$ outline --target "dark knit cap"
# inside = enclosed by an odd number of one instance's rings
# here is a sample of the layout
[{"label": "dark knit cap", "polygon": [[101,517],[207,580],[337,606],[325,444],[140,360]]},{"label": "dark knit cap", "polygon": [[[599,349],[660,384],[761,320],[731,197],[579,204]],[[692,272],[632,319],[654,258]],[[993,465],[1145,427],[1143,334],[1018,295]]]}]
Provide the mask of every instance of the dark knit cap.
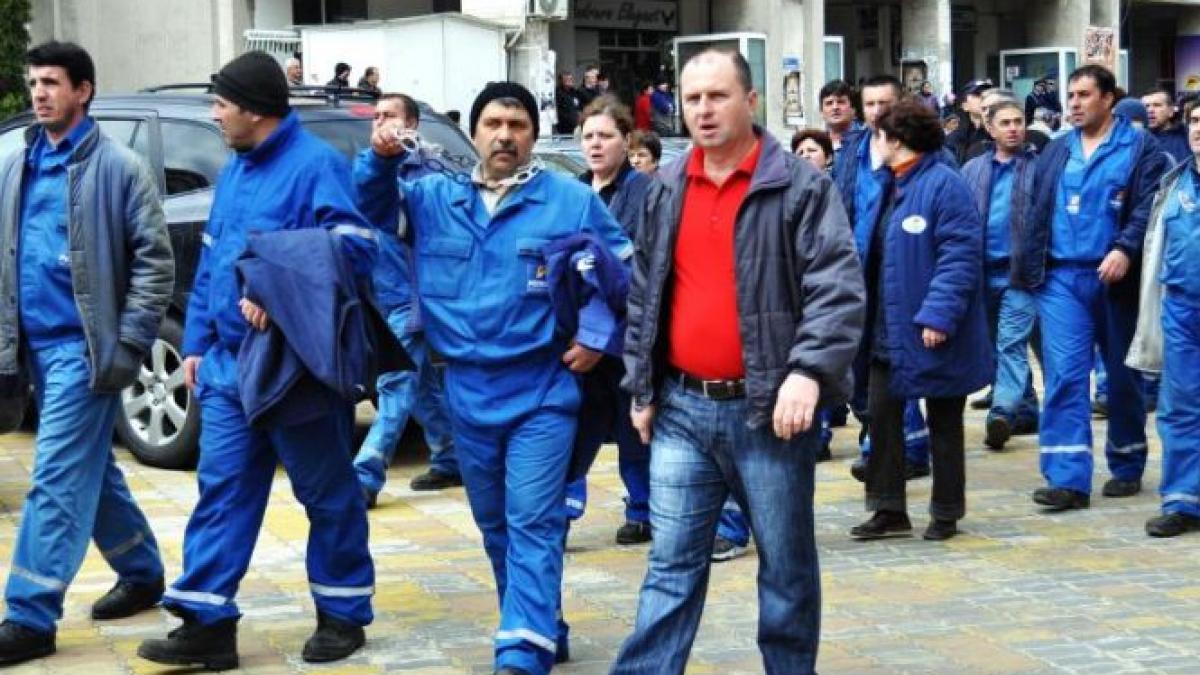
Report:
[{"label": "dark knit cap", "polygon": [[212,79],[215,93],[248,111],[270,117],[284,117],[290,112],[288,86],[283,69],[273,57],[263,51],[253,51],[242,54],[226,64]]},{"label": "dark knit cap", "polygon": [[539,112],[537,102],[529,90],[520,84],[512,82],[489,82],[477,97],[472,106],[469,117],[469,129],[473,138],[477,124],[483,110],[490,102],[500,99],[509,98],[517,100],[524,107],[531,118],[534,137],[539,136]]}]

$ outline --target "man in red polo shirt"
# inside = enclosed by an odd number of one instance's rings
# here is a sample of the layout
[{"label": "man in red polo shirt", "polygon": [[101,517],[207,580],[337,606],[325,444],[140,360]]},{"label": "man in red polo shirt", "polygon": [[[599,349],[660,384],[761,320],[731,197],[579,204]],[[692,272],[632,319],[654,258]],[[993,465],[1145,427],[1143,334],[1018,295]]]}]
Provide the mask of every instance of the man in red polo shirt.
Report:
[{"label": "man in red polo shirt", "polygon": [[850,368],[861,334],[866,293],[844,208],[830,179],[798,159],[752,122],[758,100],[745,59],[738,53],[709,50],[690,58],[681,73],[683,112],[695,146],[687,160],[665,168],[648,196],[646,226],[640,228],[629,299],[625,386],[633,396],[633,424],[651,448],[650,520],[654,536],[634,630],[621,649],[611,672],[620,674],[683,673],[702,612],[717,521],[727,495],[732,495],[748,518],[759,551],[759,642],[766,672],[799,675],[814,671],[819,636],[820,588],[813,524],[813,477],[820,430],[813,420],[817,406],[843,403],[850,393]]}]

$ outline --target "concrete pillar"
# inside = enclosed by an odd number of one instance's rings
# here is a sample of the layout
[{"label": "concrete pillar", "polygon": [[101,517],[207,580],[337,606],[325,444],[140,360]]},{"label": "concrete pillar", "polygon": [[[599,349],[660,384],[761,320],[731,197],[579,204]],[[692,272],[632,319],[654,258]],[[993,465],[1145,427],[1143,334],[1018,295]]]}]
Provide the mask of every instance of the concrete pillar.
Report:
[{"label": "concrete pillar", "polygon": [[1091,12],[1091,0],[1029,0],[1026,9],[1028,16],[1027,24],[1029,47],[1033,48],[1050,47],[1063,47],[1079,50],[1082,45],[1084,29],[1089,23]]},{"label": "concrete pillar", "polygon": [[525,86],[531,91],[538,102],[541,113],[539,122],[541,136],[547,136],[553,133],[553,127],[556,120],[554,101],[556,65],[556,55],[550,48],[550,23],[544,20],[529,18],[516,44],[510,51],[509,79]]},{"label": "concrete pillar", "polygon": [[950,0],[910,0],[901,4],[901,32],[902,58],[906,61],[924,61],[927,67],[927,78],[933,83],[934,89],[939,95],[953,89],[952,72],[953,59],[950,14]]}]

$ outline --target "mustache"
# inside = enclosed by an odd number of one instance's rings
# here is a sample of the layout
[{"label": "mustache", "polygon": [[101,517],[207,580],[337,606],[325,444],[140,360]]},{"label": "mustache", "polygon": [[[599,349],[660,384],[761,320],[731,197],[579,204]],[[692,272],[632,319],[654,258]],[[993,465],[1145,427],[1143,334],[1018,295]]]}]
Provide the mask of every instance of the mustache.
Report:
[{"label": "mustache", "polygon": [[494,156],[503,153],[517,155],[517,146],[515,142],[511,141],[497,141],[492,144],[489,155]]}]

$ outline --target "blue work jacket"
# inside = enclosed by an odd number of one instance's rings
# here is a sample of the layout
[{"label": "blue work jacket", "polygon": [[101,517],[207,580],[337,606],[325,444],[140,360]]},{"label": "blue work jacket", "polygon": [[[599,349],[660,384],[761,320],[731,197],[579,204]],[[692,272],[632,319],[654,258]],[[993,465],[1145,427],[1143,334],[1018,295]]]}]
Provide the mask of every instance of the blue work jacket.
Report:
[{"label": "blue work jacket", "polygon": [[[1027,146],[1024,151],[1014,156],[1013,177],[1010,207],[1010,237],[1009,257],[1004,271],[1011,281],[1015,271],[1013,263],[1016,259],[1015,252],[1022,244],[1026,235],[1025,219],[1027,215],[1027,208],[1033,193],[1033,184],[1036,155],[1032,147]],[[986,219],[991,212],[993,162],[995,153],[993,148],[985,154],[968,161],[962,169],[961,174],[973,193],[974,200],[981,217]],[[995,274],[998,270],[989,270]]]},{"label": "blue work jacket", "polygon": [[[1140,274],[1140,258],[1153,199],[1160,179],[1167,168],[1166,158],[1149,132],[1134,128],[1122,119],[1117,119],[1112,134],[1128,135],[1129,141],[1127,152],[1131,153],[1131,170],[1123,175],[1106,177],[1114,183],[1108,189],[1110,199],[1106,199],[1103,206],[1113,209],[1114,226],[1107,250],[1120,249],[1128,255],[1132,263],[1129,273],[1110,289],[1110,295],[1127,302],[1137,303]],[[1078,143],[1079,130],[1073,130],[1049,143],[1038,158],[1034,174],[1032,198],[1027,206],[1025,222],[1026,233],[1021,246],[1014,253],[1014,281],[1017,286],[1028,289],[1035,289],[1043,285],[1051,247],[1052,224],[1058,204],[1059,186],[1069,158],[1071,143]]]},{"label": "blue work jacket", "polygon": [[[894,182],[893,207],[889,218],[878,226],[885,227],[883,245],[885,249],[880,286],[883,290],[881,309],[886,326],[885,348],[891,365],[890,389],[897,398],[950,397],[967,395],[990,383],[995,368],[985,313],[983,267],[983,226],[966,182],[936,154],[924,156],[910,171]],[[925,348],[921,335],[925,326],[947,334],[947,341],[934,349]]]},{"label": "blue work jacket", "polygon": [[202,355],[218,342],[235,354],[249,328],[237,305],[242,296],[234,266],[241,255],[251,233],[320,227],[345,235],[338,238],[340,248],[358,277],[369,277],[376,253],[375,231],[356,209],[349,162],[333,148],[304,129],[293,111],[266,140],[251,150],[237,154],[227,163],[218,180],[210,215],[203,239],[203,245],[187,313],[183,349],[185,356]]}]

